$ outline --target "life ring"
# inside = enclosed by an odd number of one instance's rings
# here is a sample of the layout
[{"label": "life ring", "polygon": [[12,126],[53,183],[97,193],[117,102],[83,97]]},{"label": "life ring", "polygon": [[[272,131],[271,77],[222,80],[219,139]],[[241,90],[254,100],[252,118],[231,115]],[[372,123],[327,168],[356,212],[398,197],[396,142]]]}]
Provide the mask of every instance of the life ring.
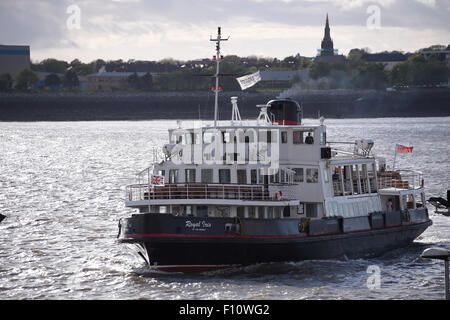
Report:
[{"label": "life ring", "polygon": [[281,200],[282,198],[282,192],[281,190],[275,193],[275,200]]}]

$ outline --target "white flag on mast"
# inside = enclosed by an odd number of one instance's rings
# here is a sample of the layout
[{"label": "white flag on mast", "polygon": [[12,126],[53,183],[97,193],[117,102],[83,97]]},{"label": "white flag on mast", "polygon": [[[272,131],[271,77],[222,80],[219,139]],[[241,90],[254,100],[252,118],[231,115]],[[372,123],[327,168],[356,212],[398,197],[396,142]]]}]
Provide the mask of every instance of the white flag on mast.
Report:
[{"label": "white flag on mast", "polygon": [[238,78],[236,78],[236,79],[241,87],[241,90],[244,90],[253,86],[260,81],[261,81],[261,78],[260,71],[255,72],[255,73]]}]

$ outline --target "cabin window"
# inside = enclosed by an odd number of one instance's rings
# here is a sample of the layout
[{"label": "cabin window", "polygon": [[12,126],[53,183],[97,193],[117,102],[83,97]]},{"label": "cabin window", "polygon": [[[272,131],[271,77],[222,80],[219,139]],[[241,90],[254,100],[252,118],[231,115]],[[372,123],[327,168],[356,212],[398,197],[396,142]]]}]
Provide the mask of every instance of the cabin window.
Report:
[{"label": "cabin window", "polygon": [[281,183],[285,183],[286,181],[286,177],[285,172],[284,170],[280,170],[280,181]]},{"label": "cabin window", "polygon": [[196,170],[194,169],[185,169],[185,182],[188,183],[195,183],[196,181]]},{"label": "cabin window", "polygon": [[208,217],[208,207],[206,206],[198,206],[197,209],[197,216],[200,217]]},{"label": "cabin window", "polygon": [[306,169],[306,182],[309,183],[318,183],[318,169]]},{"label": "cabin window", "polygon": [[237,217],[241,218],[245,218],[245,207],[237,207]]},{"label": "cabin window", "polygon": [[281,142],[284,144],[288,143],[288,138],[287,131],[282,131],[281,134]]},{"label": "cabin window", "polygon": [[353,187],[352,178],[351,166],[344,166],[344,171],[343,175],[344,181],[344,191],[345,195],[351,195]]},{"label": "cabin window", "polygon": [[178,170],[176,169],[170,169],[169,172],[169,183],[178,183]]},{"label": "cabin window", "polygon": [[189,132],[185,134],[185,144],[187,145],[194,144],[194,140],[195,140],[194,136],[194,132]]},{"label": "cabin window", "polygon": [[164,214],[168,212],[167,207],[168,206],[159,206],[159,213]]},{"label": "cabin window", "polygon": [[295,173],[294,174],[294,182],[304,182],[304,169],[302,168],[294,168],[292,169]]},{"label": "cabin window", "polygon": [[307,144],[311,145],[314,144],[314,132],[310,131],[312,132],[308,132],[306,133],[305,131],[304,138],[304,143]]},{"label": "cabin window", "polygon": [[264,207],[256,207],[256,208],[258,219],[264,219],[265,217],[265,211]]},{"label": "cabin window", "polygon": [[320,135],[320,144],[322,145],[326,145],[326,132],[321,132]]},{"label": "cabin window", "polygon": [[368,176],[369,180],[370,188],[371,193],[376,193],[377,191],[376,174],[376,170],[375,163],[373,163],[368,166]]},{"label": "cabin window", "polygon": [[223,184],[227,184],[231,183],[231,176],[230,169],[219,169],[219,183]]},{"label": "cabin window", "polygon": [[187,216],[191,216],[193,215],[192,212],[192,206],[185,206],[185,212]]},{"label": "cabin window", "polygon": [[360,180],[362,191],[362,193],[369,193],[369,187],[367,178],[368,174],[367,169],[367,164],[362,164],[361,167],[360,176]]},{"label": "cabin window", "polygon": [[306,217],[312,218],[316,218],[318,215],[318,211],[317,204],[311,204],[307,203],[306,206]]},{"label": "cabin window", "polygon": [[237,172],[237,183],[240,184],[247,184],[247,177],[246,170],[244,169],[238,169]]},{"label": "cabin window", "polygon": [[275,207],[274,211],[275,219],[280,219],[281,217],[282,212],[282,208],[280,207]]},{"label": "cabin window", "polygon": [[303,142],[303,132],[301,131],[293,131],[293,144],[302,144]]},{"label": "cabin window", "polygon": [[304,203],[300,203],[297,208],[297,214],[299,215],[303,215],[305,211],[304,208]]},{"label": "cabin window", "polygon": [[267,210],[267,218],[269,219],[273,219],[274,216],[273,207],[268,207]]},{"label": "cabin window", "polygon": [[257,171],[256,169],[252,169],[250,173],[251,173],[251,184],[256,184],[258,183],[257,178]]},{"label": "cabin window", "polygon": [[201,182],[204,183],[213,183],[213,169],[202,169],[201,172]]},{"label": "cabin window", "polygon": [[248,207],[248,218],[252,218],[252,219],[256,218],[256,207]]},{"label": "cabin window", "polygon": [[288,206],[284,207],[283,212],[283,217],[285,218],[290,217],[290,208],[291,207]]}]

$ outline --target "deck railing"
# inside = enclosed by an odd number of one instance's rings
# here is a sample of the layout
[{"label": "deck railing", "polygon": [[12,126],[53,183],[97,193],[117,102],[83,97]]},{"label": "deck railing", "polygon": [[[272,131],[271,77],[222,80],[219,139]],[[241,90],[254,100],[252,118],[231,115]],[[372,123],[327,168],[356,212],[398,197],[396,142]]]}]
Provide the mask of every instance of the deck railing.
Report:
[{"label": "deck railing", "polygon": [[422,172],[411,170],[397,170],[393,172],[379,172],[377,176],[379,189],[391,188],[402,189],[417,189],[422,188],[424,183],[423,176]]},{"label": "deck railing", "polygon": [[127,186],[126,191],[126,199],[129,201],[152,200],[177,199],[217,199],[240,200],[262,200],[267,201],[279,199],[269,196],[269,191],[262,185],[250,185],[228,184],[213,184],[191,183],[188,184],[166,184],[163,186],[150,186],[147,184],[136,184]]}]

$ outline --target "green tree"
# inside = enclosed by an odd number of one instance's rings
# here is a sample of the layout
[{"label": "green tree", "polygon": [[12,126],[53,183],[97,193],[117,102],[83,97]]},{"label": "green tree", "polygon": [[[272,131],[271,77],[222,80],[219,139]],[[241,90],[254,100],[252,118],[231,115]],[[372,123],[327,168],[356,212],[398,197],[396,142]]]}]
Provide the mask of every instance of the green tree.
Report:
[{"label": "green tree", "polygon": [[77,75],[72,69],[68,69],[64,75],[62,83],[65,89],[73,89],[79,87],[79,80]]},{"label": "green tree", "polygon": [[13,80],[12,76],[8,73],[3,73],[5,74],[0,74],[0,92],[8,92],[12,90],[13,84]]},{"label": "green tree", "polygon": [[33,84],[39,82],[39,78],[36,73],[35,73],[29,69],[24,69],[17,75],[16,80],[16,88],[20,90],[30,90]]},{"label": "green tree", "polygon": [[140,80],[141,84],[141,89],[145,90],[146,91],[151,91],[153,88],[153,78],[151,74],[152,73],[147,72],[144,76],[142,76]]},{"label": "green tree", "polygon": [[69,65],[66,61],[50,58],[44,60],[39,63],[36,70],[48,72],[53,73],[62,73],[66,72],[66,71],[69,66]]},{"label": "green tree", "polygon": [[140,79],[136,72],[132,73],[127,79],[128,86],[133,89],[136,90],[140,90],[141,88],[141,84]]},{"label": "green tree", "polygon": [[47,75],[44,81],[46,87],[58,86],[61,84],[61,80],[57,74],[51,74]]}]

